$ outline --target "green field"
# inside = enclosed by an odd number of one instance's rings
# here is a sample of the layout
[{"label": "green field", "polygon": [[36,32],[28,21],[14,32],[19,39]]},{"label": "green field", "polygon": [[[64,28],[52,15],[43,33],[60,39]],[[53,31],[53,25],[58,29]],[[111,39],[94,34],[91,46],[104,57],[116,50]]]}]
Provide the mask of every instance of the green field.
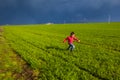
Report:
[{"label": "green field", "polygon": [[[39,80],[120,80],[120,23],[113,23],[109,24],[105,23],[97,23],[91,24],[93,23],[89,24],[62,24],[42,25],[33,25],[5,26],[4,29],[4,36],[7,41],[8,42],[10,47],[26,61],[29,65],[29,66],[38,71],[39,71]],[[74,43],[76,47],[75,49],[72,53],[65,49],[69,46],[68,45],[67,43],[63,43],[63,39],[69,35],[71,31],[75,32],[77,37],[81,40],[81,43]]]}]

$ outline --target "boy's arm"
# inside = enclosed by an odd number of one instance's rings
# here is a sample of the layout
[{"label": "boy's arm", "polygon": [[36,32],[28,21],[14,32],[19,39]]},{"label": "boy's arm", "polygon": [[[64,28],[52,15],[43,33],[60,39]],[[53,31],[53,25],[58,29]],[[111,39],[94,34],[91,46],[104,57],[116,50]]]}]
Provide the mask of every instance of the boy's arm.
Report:
[{"label": "boy's arm", "polygon": [[64,39],[63,42],[64,44],[68,38],[68,37]]},{"label": "boy's arm", "polygon": [[81,41],[76,37],[74,37],[74,41],[75,39],[78,43],[79,42]]}]

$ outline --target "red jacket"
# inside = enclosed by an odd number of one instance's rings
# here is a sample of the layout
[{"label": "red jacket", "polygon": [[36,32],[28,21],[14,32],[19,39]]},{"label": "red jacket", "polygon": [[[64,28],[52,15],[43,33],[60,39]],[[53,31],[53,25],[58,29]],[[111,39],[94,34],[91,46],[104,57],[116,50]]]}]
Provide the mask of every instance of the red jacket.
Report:
[{"label": "red jacket", "polygon": [[78,41],[80,40],[75,37],[69,36],[66,38],[65,38],[63,42],[69,41],[68,42],[68,44],[72,44],[75,40]]}]

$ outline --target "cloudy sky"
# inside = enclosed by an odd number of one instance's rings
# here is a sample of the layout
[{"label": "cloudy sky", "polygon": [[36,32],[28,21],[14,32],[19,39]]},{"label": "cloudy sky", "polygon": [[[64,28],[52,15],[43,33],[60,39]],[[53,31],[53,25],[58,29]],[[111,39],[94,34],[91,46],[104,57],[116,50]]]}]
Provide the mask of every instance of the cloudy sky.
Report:
[{"label": "cloudy sky", "polygon": [[48,23],[48,22],[55,23],[63,23],[87,22],[104,22],[108,21],[108,16],[111,16],[111,21],[120,21],[120,0],[0,0],[0,24],[31,24]]}]

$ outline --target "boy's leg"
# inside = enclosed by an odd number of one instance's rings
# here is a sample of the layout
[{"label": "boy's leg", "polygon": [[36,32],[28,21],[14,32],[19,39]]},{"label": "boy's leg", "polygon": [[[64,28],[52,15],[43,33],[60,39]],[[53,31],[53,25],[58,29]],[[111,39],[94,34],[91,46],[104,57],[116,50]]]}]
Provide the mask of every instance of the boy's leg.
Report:
[{"label": "boy's leg", "polygon": [[71,45],[69,44],[68,48],[66,49],[69,50],[70,50]]},{"label": "boy's leg", "polygon": [[72,50],[76,47],[72,44],[70,44],[70,51],[74,51]]}]

